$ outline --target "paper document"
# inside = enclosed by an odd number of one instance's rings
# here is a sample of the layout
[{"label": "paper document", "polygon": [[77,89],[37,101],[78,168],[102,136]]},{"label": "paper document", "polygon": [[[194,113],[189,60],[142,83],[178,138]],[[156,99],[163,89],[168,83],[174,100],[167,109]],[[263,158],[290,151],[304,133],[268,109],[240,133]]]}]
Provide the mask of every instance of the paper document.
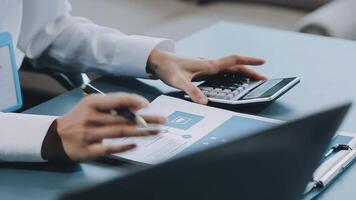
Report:
[{"label": "paper document", "polygon": [[184,100],[163,95],[153,101],[148,108],[140,111],[140,114],[158,115],[167,117],[167,121],[163,128],[168,130],[156,136],[142,137],[132,137],[116,139],[110,139],[103,141],[108,144],[124,144],[133,143],[138,146],[134,149],[123,153],[115,154],[115,156],[134,161],[149,164],[154,164],[169,159],[178,154],[182,154],[207,148],[226,142],[230,140],[245,136],[247,134],[281,123],[281,121],[272,119],[239,113],[197,104]]}]

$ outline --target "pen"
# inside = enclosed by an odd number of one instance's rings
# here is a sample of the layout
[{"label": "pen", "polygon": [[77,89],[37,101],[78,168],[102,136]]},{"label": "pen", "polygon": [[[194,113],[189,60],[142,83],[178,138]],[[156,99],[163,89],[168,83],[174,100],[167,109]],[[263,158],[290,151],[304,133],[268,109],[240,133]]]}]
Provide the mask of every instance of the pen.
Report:
[{"label": "pen", "polygon": [[349,147],[344,149],[346,150],[348,149],[349,151],[338,163],[317,180],[313,180],[310,182],[308,184],[304,192],[304,194],[305,194],[311,191],[315,188],[321,188],[327,186],[334,178],[345,170],[354,160],[356,156],[356,150],[354,150],[350,147],[348,145],[344,145]]},{"label": "pen", "polygon": [[[134,113],[130,110],[128,108],[122,107],[122,108],[111,110],[111,114],[121,116],[133,123],[135,123],[140,126],[145,127],[147,126],[147,124],[145,120],[141,116]],[[106,94],[88,83],[84,83],[81,87],[81,88],[85,94],[93,94],[98,93],[104,95]]]},{"label": "pen", "polygon": [[322,187],[324,187],[330,183],[333,179],[345,169],[349,166],[349,165],[354,159],[356,155],[356,150],[351,150],[346,156],[329,171],[322,177],[321,177],[319,181]]}]

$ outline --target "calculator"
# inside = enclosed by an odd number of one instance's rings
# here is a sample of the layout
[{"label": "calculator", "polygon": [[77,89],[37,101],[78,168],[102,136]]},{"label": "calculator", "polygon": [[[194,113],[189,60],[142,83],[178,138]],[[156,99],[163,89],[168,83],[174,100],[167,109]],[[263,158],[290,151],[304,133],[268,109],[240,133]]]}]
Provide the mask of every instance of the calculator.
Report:
[{"label": "calculator", "polygon": [[[292,88],[300,82],[300,78],[297,77],[281,78],[265,80],[254,80],[240,74],[222,74],[210,78],[198,86],[201,90],[208,98],[210,102],[225,104],[238,105],[260,103],[266,103],[274,101],[286,92]],[[185,98],[189,98],[189,96],[185,94]]]}]

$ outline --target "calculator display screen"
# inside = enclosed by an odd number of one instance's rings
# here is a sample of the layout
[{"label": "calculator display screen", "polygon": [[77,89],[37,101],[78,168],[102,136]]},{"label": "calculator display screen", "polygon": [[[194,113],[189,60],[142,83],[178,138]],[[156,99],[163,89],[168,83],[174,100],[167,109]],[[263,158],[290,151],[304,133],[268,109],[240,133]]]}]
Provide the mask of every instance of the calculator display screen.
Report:
[{"label": "calculator display screen", "polygon": [[257,87],[247,94],[242,98],[244,100],[258,98],[264,98],[269,97],[276,93],[277,92],[289,83],[295,79],[296,78],[288,78],[284,79],[273,79],[265,81],[265,82]]}]

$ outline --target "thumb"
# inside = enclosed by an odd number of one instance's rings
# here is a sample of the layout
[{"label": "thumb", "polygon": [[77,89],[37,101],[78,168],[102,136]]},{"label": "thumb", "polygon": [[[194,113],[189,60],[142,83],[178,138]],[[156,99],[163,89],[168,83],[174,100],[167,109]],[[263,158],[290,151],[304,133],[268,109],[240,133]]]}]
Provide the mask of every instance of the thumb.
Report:
[{"label": "thumb", "polygon": [[199,88],[190,82],[183,85],[186,85],[183,87],[182,88],[190,97],[194,102],[202,104],[206,104],[208,103],[208,99],[207,98]]}]

